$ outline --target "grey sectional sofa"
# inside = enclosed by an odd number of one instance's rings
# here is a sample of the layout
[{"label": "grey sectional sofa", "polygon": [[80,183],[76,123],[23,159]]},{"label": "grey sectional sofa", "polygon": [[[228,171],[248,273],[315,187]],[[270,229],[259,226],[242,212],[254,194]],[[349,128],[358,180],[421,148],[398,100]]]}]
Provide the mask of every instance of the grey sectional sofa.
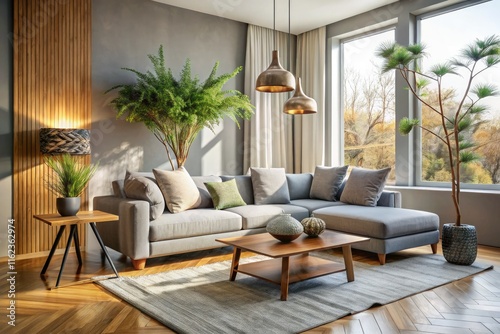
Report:
[{"label": "grey sectional sofa", "polygon": [[[282,213],[290,214],[299,221],[312,215],[324,219],[327,224],[326,228],[370,237],[370,241],[356,245],[356,248],[364,249],[379,254],[380,263],[385,264],[385,254],[408,248],[431,244],[434,252],[439,238],[437,215],[420,211],[401,209],[401,193],[392,191],[382,191],[375,207],[346,204],[339,201],[342,191],[342,185],[333,201],[311,198],[310,193],[313,178],[313,174],[286,174],[286,185],[288,189],[289,203],[255,204],[252,180],[250,175],[228,176],[197,176],[192,177],[205,204],[197,208],[171,214],[168,210],[151,220],[150,203],[144,200],[127,198],[124,191],[124,180],[113,181],[114,195],[94,197],[93,201],[94,209],[116,214],[120,217],[119,221],[96,225],[105,245],[131,258],[134,268],[141,269],[145,267],[146,259],[180,253],[216,248],[225,246],[214,239],[260,233],[264,233],[267,222],[272,218]],[[211,207],[210,195],[203,182],[226,181],[235,178],[239,193],[247,205],[218,210]]]}]

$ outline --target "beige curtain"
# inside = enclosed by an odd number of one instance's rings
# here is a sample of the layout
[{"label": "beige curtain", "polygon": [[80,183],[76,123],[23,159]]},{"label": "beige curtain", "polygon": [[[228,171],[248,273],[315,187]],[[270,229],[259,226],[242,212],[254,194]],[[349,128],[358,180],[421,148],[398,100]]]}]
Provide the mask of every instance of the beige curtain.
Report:
[{"label": "beige curtain", "polygon": [[318,114],[304,115],[291,116],[283,113],[283,106],[287,99],[291,97],[294,93],[263,93],[255,90],[255,83],[259,74],[269,66],[274,45],[273,30],[256,26],[249,25],[247,35],[247,42],[245,72],[245,92],[250,98],[256,109],[251,119],[244,122],[244,173],[251,167],[284,167],[288,173],[313,172],[316,165],[323,165],[325,155],[325,93],[326,27],[321,28],[299,35],[295,46],[295,38],[291,39],[290,47],[292,68],[288,67],[288,34],[276,32],[276,44],[280,57],[280,61],[283,67],[290,70],[295,76],[301,76],[304,93],[315,99],[318,105]]},{"label": "beige curtain", "polygon": [[[248,25],[245,71],[245,92],[250,98],[256,109],[251,119],[244,122],[244,173],[251,167],[284,167],[288,172],[292,172],[291,117],[285,117],[282,111],[285,102],[291,94],[283,93],[263,93],[255,90],[255,83],[259,74],[267,68],[271,62],[272,51],[274,50],[274,33],[272,29]],[[280,63],[285,69],[289,69],[288,62],[288,34],[276,31],[276,47],[279,52]],[[290,50],[295,50],[295,38],[291,38]],[[292,60],[295,58],[292,51]]]},{"label": "beige curtain", "polygon": [[294,139],[294,173],[309,172],[314,172],[315,166],[324,164],[325,158],[325,76],[326,54],[326,28],[323,27],[318,29],[299,35],[297,41],[297,54],[296,71],[295,76],[301,77],[303,91],[308,96],[316,100],[318,107],[318,112],[314,114],[295,116],[293,129]]}]

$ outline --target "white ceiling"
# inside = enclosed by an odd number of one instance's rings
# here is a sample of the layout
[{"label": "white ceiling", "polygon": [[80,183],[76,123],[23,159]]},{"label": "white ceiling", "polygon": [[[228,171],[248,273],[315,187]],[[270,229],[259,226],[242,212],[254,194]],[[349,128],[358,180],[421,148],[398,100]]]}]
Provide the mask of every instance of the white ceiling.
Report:
[{"label": "white ceiling", "polygon": [[[371,10],[398,1],[396,0],[290,0],[291,5],[290,11],[291,13],[290,18],[291,32],[296,35]],[[233,20],[265,27],[273,29],[273,0],[153,0],[158,2],[195,11],[217,16]],[[276,29],[281,31],[288,32],[288,0],[276,0]]]}]

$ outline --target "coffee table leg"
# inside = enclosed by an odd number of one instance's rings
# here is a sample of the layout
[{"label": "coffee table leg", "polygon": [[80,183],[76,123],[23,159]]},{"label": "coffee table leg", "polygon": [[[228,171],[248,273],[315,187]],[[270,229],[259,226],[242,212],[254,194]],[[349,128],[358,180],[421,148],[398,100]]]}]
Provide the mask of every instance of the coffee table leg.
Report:
[{"label": "coffee table leg", "polygon": [[236,247],[234,247],[233,251],[233,255],[231,267],[230,276],[230,281],[234,281],[236,277],[237,273],[237,270],[239,265],[239,261],[241,253],[241,249]]},{"label": "coffee table leg", "polygon": [[344,261],[346,269],[347,281],[350,282],[354,281],[354,271],[351,247],[350,245],[344,245],[346,246],[342,246],[342,249]]},{"label": "coffee table leg", "polygon": [[282,301],[286,301],[288,296],[289,278],[289,270],[290,258],[288,257],[283,257],[282,260],[281,284],[281,299]]}]

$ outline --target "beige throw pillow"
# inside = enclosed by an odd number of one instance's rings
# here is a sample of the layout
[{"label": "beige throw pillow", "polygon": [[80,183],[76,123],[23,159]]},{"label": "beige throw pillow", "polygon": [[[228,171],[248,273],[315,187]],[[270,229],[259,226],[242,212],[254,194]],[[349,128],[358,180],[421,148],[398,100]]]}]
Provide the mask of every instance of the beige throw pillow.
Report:
[{"label": "beige throw pillow", "polygon": [[182,167],[174,171],[169,171],[156,169],[152,169],[161,191],[164,197],[166,205],[169,211],[173,213],[178,213],[189,209],[198,207],[201,202],[201,196],[195,183],[185,168]]}]

